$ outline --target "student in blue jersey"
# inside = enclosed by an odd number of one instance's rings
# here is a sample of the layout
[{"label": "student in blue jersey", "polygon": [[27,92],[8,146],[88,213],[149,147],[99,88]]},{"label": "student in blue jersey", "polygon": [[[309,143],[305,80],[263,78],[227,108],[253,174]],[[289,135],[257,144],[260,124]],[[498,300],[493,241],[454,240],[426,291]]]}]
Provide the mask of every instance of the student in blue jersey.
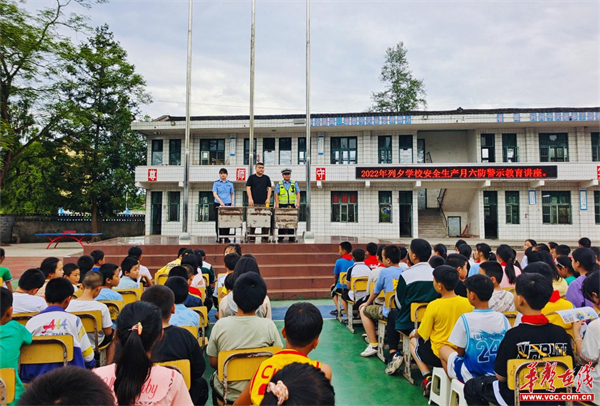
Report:
[{"label": "student in blue jersey", "polygon": [[184,303],[189,293],[189,287],[187,282],[183,277],[177,276],[172,276],[167,279],[165,286],[173,291],[175,299],[175,311],[171,317],[170,324],[178,327],[187,326],[194,326],[198,329],[200,326],[200,316],[195,312],[185,307]]},{"label": "student in blue jersey", "polygon": [[[340,283],[340,274],[347,271],[354,263],[351,256],[352,248],[352,243],[346,241],[339,243],[338,252],[341,258],[336,261],[333,272],[334,274],[334,283],[331,287],[331,295],[335,304],[337,309],[338,303],[338,293],[342,294],[344,309],[347,314],[347,304],[343,301],[348,300],[347,294],[348,288],[347,284]],[[329,313],[336,316],[338,310],[334,310]]]},{"label": "student in blue jersey", "polygon": [[[489,308],[488,302],[494,290],[494,285],[489,277],[478,274],[466,279],[467,297],[469,302],[474,308],[473,312],[463,314],[456,323],[448,340],[449,344],[441,347],[439,351],[442,363],[450,378],[456,378],[464,383],[473,377],[486,376],[494,376],[494,364],[498,347],[510,325],[504,315]],[[486,353],[486,357],[480,357],[481,353]]]},{"label": "student in blue jersey", "polygon": [[128,256],[122,261],[121,265],[121,269],[123,273],[119,284],[115,289],[136,289],[140,287],[140,283],[138,282],[139,270],[139,262],[137,258]]},{"label": "student in blue jersey", "polygon": [[[297,182],[291,180],[291,169],[287,168],[281,171],[283,179],[276,184],[274,192],[275,194],[274,202],[275,208],[300,208],[300,189]],[[278,242],[283,242],[286,234],[294,234],[295,230],[291,229],[280,229],[278,232]],[[289,237],[289,242],[296,242],[295,237]]]},{"label": "student in blue jersey", "polygon": [[123,298],[121,294],[112,290],[112,288],[118,286],[120,282],[120,271],[119,267],[115,264],[109,263],[105,263],[100,267],[99,271],[102,275],[103,281],[103,285],[99,295],[94,299],[100,301],[119,301],[123,302]]},{"label": "student in blue jersey", "polygon": [[[219,175],[220,179],[215,181],[213,184],[212,190],[214,198],[215,222],[215,230],[217,234],[226,235],[230,235],[230,229],[226,228],[218,228],[218,208],[221,206],[234,206],[234,187],[233,183],[227,180],[228,172],[226,168],[221,168],[219,171]],[[225,238],[224,240],[225,244],[230,242],[230,238]],[[218,243],[223,242],[223,238],[217,240]]]}]

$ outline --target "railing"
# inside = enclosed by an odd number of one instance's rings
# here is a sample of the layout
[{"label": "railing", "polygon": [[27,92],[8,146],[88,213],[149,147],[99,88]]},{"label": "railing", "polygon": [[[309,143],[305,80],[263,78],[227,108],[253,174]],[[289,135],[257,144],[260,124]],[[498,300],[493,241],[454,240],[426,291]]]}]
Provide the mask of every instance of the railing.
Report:
[{"label": "railing", "polygon": [[446,188],[442,188],[444,189],[441,189],[437,198],[438,208],[442,221],[446,235],[448,234],[448,228],[447,219],[442,206],[444,197],[446,192]]},{"label": "railing", "polygon": [[425,163],[433,163],[432,158],[430,152],[427,152],[425,156]]}]

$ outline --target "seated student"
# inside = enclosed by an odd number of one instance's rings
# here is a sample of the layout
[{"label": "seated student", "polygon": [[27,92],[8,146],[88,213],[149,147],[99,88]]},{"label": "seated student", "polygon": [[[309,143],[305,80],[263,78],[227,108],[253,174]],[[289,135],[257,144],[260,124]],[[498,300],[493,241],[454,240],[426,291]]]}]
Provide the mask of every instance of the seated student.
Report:
[{"label": "seated student", "polygon": [[28,313],[39,312],[47,308],[47,304],[43,297],[37,296],[37,291],[45,284],[45,277],[42,271],[36,268],[26,270],[18,281],[18,286],[16,290],[13,294],[13,313]]},{"label": "seated student", "polygon": [[319,310],[313,304],[306,302],[298,302],[289,307],[286,313],[282,334],[285,340],[285,349],[277,353],[272,357],[262,362],[254,375],[253,379],[248,383],[236,401],[234,405],[260,405],[264,397],[266,388],[272,376],[287,365],[294,363],[309,364],[321,370],[330,381],[332,377],[332,371],[329,365],[312,360],[308,356],[311,351],[317,348],[319,341],[319,336],[322,330],[323,320]]},{"label": "seated student", "polygon": [[372,242],[371,242],[367,244],[366,249],[368,255],[366,257],[364,261],[364,262],[371,270],[376,269],[379,265],[379,261],[377,257],[377,253],[378,247],[376,243]]},{"label": "seated student", "polygon": [[0,368],[9,368],[15,370],[15,400],[7,405],[16,405],[25,389],[19,377],[18,370],[19,361],[21,346],[31,344],[32,340],[32,335],[26,328],[16,321],[12,320],[13,308],[13,294],[7,289],[0,286],[0,309],[1,313],[0,317],[0,352],[2,355],[0,358]]},{"label": "seated student", "polygon": [[80,271],[76,263],[68,263],[70,264],[65,264],[63,267],[63,276],[71,282],[76,292],[79,288],[80,275]]},{"label": "seated student", "polygon": [[[72,300],[66,310],[71,313],[76,312],[93,311],[97,310],[101,312],[102,320],[102,324],[101,328],[98,332],[98,338],[99,348],[107,344],[112,340],[113,334],[112,322],[110,313],[106,305],[95,300],[102,289],[102,275],[98,272],[89,272],[84,279],[82,283],[82,294],[78,299]],[[95,341],[95,337],[93,332],[87,334],[89,340],[94,350]]]},{"label": "seated student", "polygon": [[[74,345],[73,359],[69,361],[69,365],[90,368],[95,367],[95,363],[93,349],[80,318],[65,311],[71,301],[74,290],[70,282],[63,278],[56,278],[47,283],[46,300],[49,306],[27,322],[26,327],[34,336],[47,336],[65,334],[72,336]],[[60,363],[49,363],[47,364],[33,364],[21,366],[21,379],[25,382],[31,382],[35,377],[64,365]]]},{"label": "seated student", "polygon": [[160,309],[164,334],[163,338],[152,348],[152,358],[157,362],[164,362],[182,359],[186,359],[190,361],[191,386],[189,392],[192,400],[195,405],[204,405],[208,398],[208,383],[203,377],[205,369],[205,361],[200,347],[196,338],[186,330],[170,325],[170,319],[175,310],[174,295],[172,291],[165,286],[160,285],[156,285],[144,291],[141,300],[155,305]]},{"label": "seated student", "polygon": [[219,311],[217,315],[216,314],[217,319],[229,316],[228,315],[227,312],[229,305],[229,300],[233,300],[231,293],[233,289],[235,278],[234,274],[228,274],[225,278],[223,289],[228,293],[224,296],[219,303]]},{"label": "seated student", "polygon": [[489,261],[484,263],[480,264],[479,274],[488,276],[491,280],[494,286],[494,290],[492,296],[489,300],[488,304],[490,308],[497,312],[502,313],[516,311],[514,301],[515,296],[510,292],[501,288],[500,284],[504,276],[504,273],[500,264],[494,261]]},{"label": "seated student", "polygon": [[457,254],[463,255],[467,258],[470,265],[470,266],[474,266],[476,264],[474,259],[472,257],[472,253],[473,251],[470,245],[466,243],[462,244],[457,247]]},{"label": "seated student", "polygon": [[222,290],[224,283],[224,281],[227,275],[233,273],[234,270],[237,263],[241,257],[236,252],[232,252],[224,255],[224,264],[226,272],[224,275],[219,276],[216,283],[216,287],[213,293],[213,303],[219,303],[223,296]]},{"label": "seated student", "polygon": [[[209,273],[205,267],[204,270],[201,266],[202,262],[201,258],[197,255],[194,254],[184,255],[181,262],[182,265],[189,265],[196,270],[195,274],[190,286],[196,288],[205,287],[206,296],[204,298],[204,306],[206,306],[209,312],[213,305],[212,298],[212,289],[214,286],[214,273]],[[209,282],[207,285],[203,275],[207,274],[209,278]],[[210,272],[212,272],[212,268],[211,266]]]},{"label": "seated student", "polygon": [[600,247],[593,246],[595,247],[591,247],[592,251],[594,251],[596,258],[596,264],[600,266]]},{"label": "seated student", "polygon": [[266,386],[264,399],[260,405],[275,406],[294,406],[309,405],[322,406],[335,404],[335,393],[330,381],[322,371],[309,364],[295,362],[286,366],[275,374]]},{"label": "seated student", "polygon": [[[378,343],[375,331],[375,322],[387,319],[392,320],[390,310],[384,302],[382,306],[374,304],[374,301],[381,292],[388,293],[394,291],[394,280],[398,280],[403,270],[399,267],[400,255],[400,249],[394,245],[386,245],[382,252],[382,262],[386,267],[382,269],[380,273],[373,291],[369,296],[366,302],[359,306],[359,312],[367,337],[369,343],[367,347],[360,355],[364,357],[369,357],[377,354]],[[395,347],[390,341],[390,358],[398,348],[397,340]]]},{"label": "seated student", "polygon": [[598,266],[595,262],[595,253],[589,248],[577,248],[573,253],[573,268],[581,275],[576,280],[571,283],[568,287],[566,298],[568,300],[577,308],[587,306],[592,307],[594,306],[592,302],[585,298],[582,292],[582,286],[584,281],[589,274],[597,270]]},{"label": "seated student", "polygon": [[567,282],[567,286],[571,284],[580,274],[574,270],[572,266],[572,260],[567,256],[557,256],[555,262],[556,260],[556,265],[559,273],[562,278]]},{"label": "seated student", "polygon": [[445,264],[445,260],[442,256],[432,255],[428,262],[431,267],[434,268]]},{"label": "seated student", "polygon": [[492,251],[491,247],[485,243],[479,243],[475,245],[475,249],[473,253],[473,257],[475,261],[475,264],[471,265],[468,273],[468,277],[479,274],[479,270],[480,264],[490,261],[496,261],[496,255]]},{"label": "seated student", "polygon": [[441,257],[445,260],[447,259],[448,251],[447,253],[447,248],[445,245],[440,243],[433,246],[433,252],[435,256],[437,256]]},{"label": "seated student", "polygon": [[550,241],[552,242],[548,242],[547,245],[549,247],[550,253],[553,257],[554,258],[556,258],[556,254],[555,250],[558,245],[558,243],[554,242]]},{"label": "seated student", "polygon": [[188,295],[184,302],[184,307],[192,307],[203,306],[201,295],[201,293],[198,288],[194,288],[190,285],[194,275],[191,266],[187,265],[177,266],[173,268],[169,271],[169,278],[176,276],[182,277],[187,280],[188,286]]},{"label": "seated student", "polygon": [[518,311],[523,314],[522,323],[508,330],[498,349],[494,369],[496,376],[489,376],[474,378],[466,382],[464,389],[465,399],[468,405],[507,404],[512,405],[514,400],[514,392],[508,388],[506,381],[508,374],[507,367],[509,359],[530,359],[535,360],[544,357],[567,356],[573,357],[571,339],[563,328],[550,323],[546,317],[542,314],[542,310],[552,295],[552,284],[547,278],[539,274],[531,273],[524,273],[517,278],[515,304]]},{"label": "seated student", "polygon": [[139,282],[141,287],[142,283],[144,287],[149,287],[153,285],[152,275],[147,267],[141,264],[143,256],[143,252],[141,248],[137,246],[132,246],[128,251],[128,256],[134,257],[138,259],[139,269],[138,284]]},{"label": "seated student", "polygon": [[[246,254],[238,261],[235,267],[233,275],[234,275],[234,283],[242,275],[246,273],[256,273],[260,276],[260,269],[254,257],[250,254]],[[272,319],[272,314],[270,300],[267,294],[262,304],[256,311],[256,316],[266,318]],[[233,298],[233,294],[229,292],[226,306],[224,312],[225,317],[235,315],[238,310],[237,304]]]},{"label": "seated student", "polygon": [[117,337],[122,346],[115,363],[100,367],[93,370],[104,382],[114,394],[115,404],[122,405],[150,405],[163,406],[167,405],[180,406],[190,406],[194,404],[186,387],[185,381],[180,373],[173,369],[153,364],[150,354],[163,333],[162,319],[160,310],[156,305],[143,301],[137,301],[129,304],[123,308],[117,321]]},{"label": "seated student", "polygon": [[116,289],[136,289],[141,287],[138,281],[139,271],[139,263],[137,258],[128,256],[123,260],[121,264],[121,268],[123,275]]},{"label": "seated student", "polygon": [[560,296],[565,297],[568,289],[568,283],[561,277],[557,267],[555,261],[549,253],[545,251],[538,251],[531,254],[528,260],[529,264],[536,262],[541,262],[545,263],[551,268],[552,274],[553,289],[559,291]]},{"label": "seated student", "polygon": [[455,292],[458,296],[467,297],[467,291],[465,281],[469,272],[469,265],[468,258],[460,254],[450,254],[444,264],[450,266],[458,271],[459,279]]},{"label": "seated student", "polygon": [[[0,279],[2,279],[5,288],[7,288],[12,294],[13,290],[12,282],[13,278],[10,272],[9,268],[3,267],[0,266]],[[4,263],[5,257],[5,250],[2,248],[0,248],[0,264]]]},{"label": "seated student", "polygon": [[[206,350],[211,367],[217,369],[219,352],[230,350],[276,346],[283,346],[277,328],[272,320],[256,316],[256,311],[265,300],[267,289],[265,282],[259,274],[251,272],[238,276],[234,284],[233,297],[237,304],[239,310],[235,316],[219,319],[212,329],[209,343]],[[228,401],[234,402],[246,385],[248,381],[229,382],[228,391]],[[214,372],[210,380],[213,396],[213,403],[216,404],[217,399],[222,400],[223,386]]]},{"label": "seated student", "polygon": [[[494,285],[489,277],[480,274],[469,277],[466,281],[468,302],[475,308],[472,312],[461,315],[454,326],[447,343],[440,348],[440,359],[449,377],[458,379],[463,383],[474,377],[485,376],[494,376],[495,351],[498,344],[504,337],[507,330],[511,327],[507,319],[503,314],[496,312],[488,306],[488,302],[494,290]],[[484,358],[480,357],[482,353],[487,354]]]},{"label": "seated student", "polygon": [[412,354],[423,377],[421,388],[425,397],[429,396],[431,381],[431,367],[442,367],[440,356],[440,347],[449,344],[448,340],[454,326],[462,314],[471,312],[473,308],[468,299],[455,294],[455,289],[459,279],[458,274],[454,268],[450,266],[444,265],[433,269],[434,288],[442,297],[434,300],[427,306],[418,330],[413,330],[410,335],[411,340],[410,345]]},{"label": "seated student", "polygon": [[38,290],[37,295],[43,297],[45,296],[45,292],[47,284],[50,280],[63,277],[63,263],[58,258],[54,257],[48,257],[43,260],[41,264],[40,269],[44,274],[45,278],[45,282],[43,286]]},{"label": "seated student", "polygon": [[95,261],[93,257],[89,255],[84,255],[79,257],[77,261],[77,265],[80,270],[80,278],[79,282],[81,283],[86,274],[92,270],[94,266],[94,261]]},{"label": "seated student", "polygon": [[590,239],[586,237],[581,237],[578,242],[579,248],[590,248],[592,244]]},{"label": "seated student", "polygon": [[528,264],[527,252],[533,248],[538,243],[534,240],[532,239],[528,239],[524,241],[523,249],[525,252],[525,254],[522,259],[520,265],[520,269],[524,269]]},{"label": "seated student", "polygon": [[234,243],[229,243],[224,247],[223,256],[226,256],[227,254],[235,252],[236,253],[241,257],[242,255],[242,248],[240,244]]},{"label": "seated student", "polygon": [[368,291],[360,291],[356,292],[356,299],[354,296],[354,292],[350,290],[351,286],[349,285],[352,278],[364,277],[368,277],[371,273],[371,269],[364,261],[365,255],[365,251],[361,249],[354,249],[352,252],[352,257],[354,264],[348,269],[347,274],[347,278],[349,290],[348,293],[348,298],[352,301],[356,301],[357,307],[366,301],[369,294]]},{"label": "seated student", "polygon": [[[352,250],[352,246],[350,242],[344,241],[338,245],[338,252],[341,258],[337,259],[333,270],[334,276],[334,283],[331,287],[331,296],[337,309],[338,305],[338,293],[342,295],[342,299],[347,300],[348,285],[340,283],[340,273],[345,272],[353,265],[351,254]],[[347,304],[342,300],[342,305],[344,306],[344,310],[347,314]],[[332,310],[329,314],[337,315],[337,310]]]},{"label": "seated student", "polygon": [[215,279],[215,275],[212,264],[208,263],[206,260],[206,255],[205,251],[201,249],[194,250],[194,252],[198,259],[202,274],[207,274],[209,277],[209,285],[214,288]]},{"label": "seated student", "polygon": [[521,269],[516,261],[516,255],[514,250],[509,246],[505,244],[500,244],[495,252],[504,272],[504,276],[500,282],[500,288],[508,288],[513,287],[516,282],[516,277],[521,274]]},{"label": "seated student", "polygon": [[123,298],[121,294],[111,289],[115,288],[119,285],[120,281],[119,268],[116,264],[107,263],[100,266],[99,272],[102,276],[103,280],[103,284],[102,289],[99,294],[94,300],[101,301],[119,301],[123,302]]},{"label": "seated student", "polygon": [[556,256],[557,258],[561,256],[569,256],[571,252],[571,250],[569,246],[564,244],[559,244],[555,249]]},{"label": "seated student", "polygon": [[94,259],[94,265],[91,270],[97,272],[101,266],[105,263],[105,258],[104,260],[105,255],[103,251],[98,249],[97,249],[90,252],[90,256]]},{"label": "seated student", "polygon": [[171,268],[175,267],[176,266],[181,265],[181,260],[184,253],[193,254],[193,251],[187,248],[183,247],[178,250],[177,258],[172,261],[171,261],[161,268],[156,272],[155,277],[162,274],[168,274]]},{"label": "seated student", "polygon": [[189,287],[186,280],[182,277],[174,276],[167,279],[165,286],[173,291],[175,300],[175,311],[170,321],[171,324],[177,326],[195,326],[196,328],[200,328],[200,316],[195,312],[185,307],[184,303],[189,293]]},{"label": "seated student", "polygon": [[95,373],[75,366],[68,366],[66,367],[58,368],[39,377],[31,383],[21,397],[21,404],[32,406],[61,405],[83,406],[114,405],[114,397],[111,391]]}]

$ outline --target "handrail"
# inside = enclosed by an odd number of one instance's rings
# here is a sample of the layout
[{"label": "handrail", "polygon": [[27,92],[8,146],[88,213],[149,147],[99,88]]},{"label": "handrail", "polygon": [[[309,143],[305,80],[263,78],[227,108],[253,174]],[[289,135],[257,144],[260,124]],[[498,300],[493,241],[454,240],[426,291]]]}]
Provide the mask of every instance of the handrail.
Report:
[{"label": "handrail", "polygon": [[432,158],[430,152],[427,152],[425,156],[425,163],[433,163]]},{"label": "handrail", "polygon": [[442,204],[446,192],[446,188],[442,188],[444,189],[440,189],[440,192],[437,199],[438,207],[439,212],[444,226],[446,237],[448,233],[448,229],[447,218],[443,210]]}]

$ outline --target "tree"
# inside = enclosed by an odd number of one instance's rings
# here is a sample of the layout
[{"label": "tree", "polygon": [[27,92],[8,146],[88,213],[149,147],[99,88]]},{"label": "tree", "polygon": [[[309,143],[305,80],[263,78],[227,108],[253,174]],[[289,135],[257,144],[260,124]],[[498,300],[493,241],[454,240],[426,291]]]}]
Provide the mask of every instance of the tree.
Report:
[{"label": "tree", "polygon": [[381,92],[373,92],[372,99],[374,103],[369,111],[378,112],[397,112],[418,110],[421,107],[426,108],[427,104],[425,99],[426,93],[423,80],[414,78],[412,73],[409,68],[407,57],[406,58],[407,51],[404,47],[403,42],[399,42],[395,47],[391,47],[386,50],[386,59],[381,71],[380,77],[380,81],[385,84],[386,89]]},{"label": "tree", "polygon": [[62,186],[66,201],[65,208],[78,212],[91,212],[92,222],[92,232],[99,232],[103,218],[124,210],[126,195],[135,196],[138,189],[134,186],[135,167],[145,162],[145,140],[141,135],[131,130],[130,125],[139,113],[139,105],[150,102],[150,97],[145,91],[145,81],[135,70],[134,66],[127,62],[127,53],[114,38],[107,25],[105,25],[96,29],[93,35],[73,52],[64,56],[65,62],[62,68],[63,77],[61,93],[65,99],[68,113],[60,130],[68,140],[69,158],[62,177],[66,180]]}]

